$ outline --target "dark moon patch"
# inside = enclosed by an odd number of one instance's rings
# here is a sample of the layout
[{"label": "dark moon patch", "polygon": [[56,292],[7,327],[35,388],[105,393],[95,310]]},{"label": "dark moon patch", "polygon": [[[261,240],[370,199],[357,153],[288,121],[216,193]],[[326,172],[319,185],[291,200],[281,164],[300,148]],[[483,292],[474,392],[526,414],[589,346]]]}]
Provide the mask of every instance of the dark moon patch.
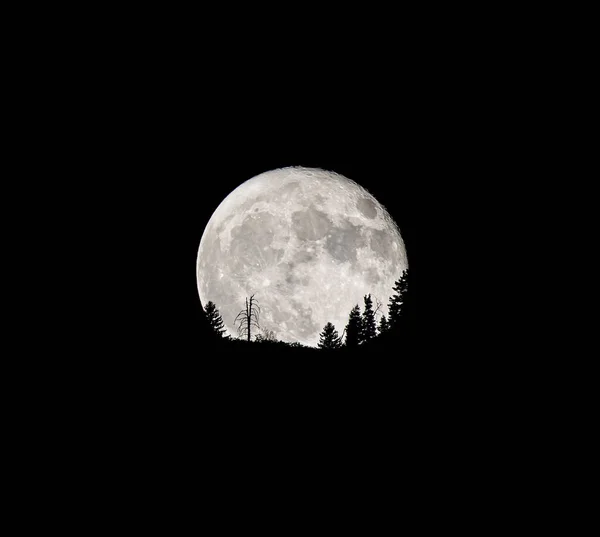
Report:
[{"label": "dark moon patch", "polygon": [[255,253],[250,251],[251,249],[264,247],[270,245],[273,239],[273,232],[269,230],[261,230],[253,222],[246,224],[247,218],[244,225],[238,226],[232,230],[232,240],[229,253],[232,255],[241,255],[245,256]]},{"label": "dark moon patch", "polygon": [[275,233],[273,230],[279,223],[279,219],[270,213],[263,212],[256,214],[250,214],[243,220],[242,224],[237,226],[231,230],[232,241],[228,254],[236,258],[240,258],[245,261],[250,262],[258,261],[263,257],[270,254],[271,259],[280,259],[283,255],[283,250],[269,247],[273,241]]},{"label": "dark moon patch", "polygon": [[295,252],[292,260],[292,267],[299,263],[308,263],[316,259],[317,255],[314,251],[310,252],[306,250],[300,250]]},{"label": "dark moon patch", "polygon": [[327,237],[325,248],[335,260],[342,262],[349,261],[353,262],[357,260],[357,249],[366,245],[366,242],[358,226],[351,225],[343,228],[335,228],[332,233],[331,236]]},{"label": "dark moon patch", "polygon": [[289,285],[300,285],[305,286],[309,285],[310,281],[310,279],[308,276],[304,276],[300,277],[296,275],[292,272],[286,273],[285,280]]},{"label": "dark moon patch", "polygon": [[283,200],[287,200],[292,197],[299,190],[300,186],[298,182],[292,182],[285,185],[277,192],[278,196],[282,198]]},{"label": "dark moon patch", "polygon": [[293,229],[300,240],[317,240],[325,236],[332,226],[332,223],[324,212],[318,211],[313,205],[307,209],[294,212],[292,215]]},{"label": "dark moon patch", "polygon": [[372,250],[378,254],[383,257],[388,257],[393,247],[393,239],[390,234],[390,233],[384,230],[372,230],[371,232],[370,245]]},{"label": "dark moon patch", "polygon": [[377,211],[374,203],[370,199],[366,198],[362,198],[358,201],[357,206],[358,208],[363,215],[371,220],[377,216]]},{"label": "dark moon patch", "polygon": [[[237,274],[247,273],[251,271],[261,270],[267,267],[276,265],[283,259],[285,252],[285,245],[272,243],[281,233],[282,228],[287,229],[287,224],[278,216],[263,210],[263,211],[247,213],[241,223],[231,229],[231,242],[227,251],[221,253],[220,257],[229,270]],[[288,235],[284,235],[279,238],[285,241],[290,239]]]}]

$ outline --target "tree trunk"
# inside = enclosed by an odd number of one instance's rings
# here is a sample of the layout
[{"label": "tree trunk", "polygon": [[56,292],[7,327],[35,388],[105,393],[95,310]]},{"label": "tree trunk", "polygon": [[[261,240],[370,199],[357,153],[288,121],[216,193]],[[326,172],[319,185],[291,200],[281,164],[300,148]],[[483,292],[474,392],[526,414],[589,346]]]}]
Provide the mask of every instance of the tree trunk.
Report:
[{"label": "tree trunk", "polygon": [[[251,320],[250,311],[247,317],[248,336],[248,342],[252,341],[251,340],[250,324]],[[251,311],[251,308],[250,309]]]}]

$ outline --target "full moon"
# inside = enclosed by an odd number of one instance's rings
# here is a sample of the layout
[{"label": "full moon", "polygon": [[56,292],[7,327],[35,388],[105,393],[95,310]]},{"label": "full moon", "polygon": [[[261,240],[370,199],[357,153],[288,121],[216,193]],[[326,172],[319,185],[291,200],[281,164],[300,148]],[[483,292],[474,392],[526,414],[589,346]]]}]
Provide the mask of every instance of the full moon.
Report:
[{"label": "full moon", "polygon": [[394,283],[408,267],[405,246],[398,227],[386,210],[370,193],[354,181],[334,172],[311,168],[290,167],[265,172],[242,183],[223,200],[212,215],[201,238],[196,264],[198,293],[203,306],[210,300],[218,307],[229,336],[237,337],[236,315],[245,307],[245,298],[254,295],[260,307],[260,325],[263,330],[271,330],[279,340],[316,346],[325,323],[332,322],[341,336],[350,312],[357,303],[364,310],[364,296],[370,293],[375,309],[378,300],[381,306],[377,315],[388,314],[388,301],[393,292]]}]

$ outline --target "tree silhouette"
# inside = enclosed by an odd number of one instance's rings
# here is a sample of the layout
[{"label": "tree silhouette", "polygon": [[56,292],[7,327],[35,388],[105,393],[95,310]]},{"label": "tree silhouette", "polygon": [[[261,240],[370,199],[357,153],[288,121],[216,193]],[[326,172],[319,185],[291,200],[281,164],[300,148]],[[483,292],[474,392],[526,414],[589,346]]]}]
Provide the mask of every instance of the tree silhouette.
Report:
[{"label": "tree silhouette", "polygon": [[320,335],[320,339],[318,345],[319,349],[336,349],[341,347],[342,343],[337,331],[332,323],[328,322]]},{"label": "tree silhouette", "polygon": [[375,316],[373,309],[373,303],[370,294],[364,296],[364,305],[365,303],[364,311],[362,315],[362,341],[369,341],[377,336]]},{"label": "tree silhouette", "polygon": [[246,335],[249,343],[251,340],[251,327],[256,327],[259,331],[261,328],[259,322],[260,308],[256,303],[256,301],[253,294],[248,301],[246,297],[246,307],[239,312],[234,321],[234,323],[238,323],[238,333],[241,337]]},{"label": "tree silhouette", "polygon": [[388,306],[389,312],[389,324],[391,328],[398,322],[402,314],[402,308],[405,301],[406,295],[408,288],[408,272],[405,268],[400,279],[396,280],[393,289],[395,293],[390,297],[390,301]]},{"label": "tree silhouette", "polygon": [[357,347],[362,341],[362,319],[358,303],[350,312],[348,324],[346,326],[346,347]]},{"label": "tree silhouette", "polygon": [[389,329],[389,324],[385,315],[382,315],[379,325],[379,331],[380,335],[388,331]]},{"label": "tree silhouette", "polygon": [[208,301],[206,305],[204,310],[208,321],[210,326],[217,337],[222,338],[226,330],[225,330],[222,318],[216,306],[212,301]]}]

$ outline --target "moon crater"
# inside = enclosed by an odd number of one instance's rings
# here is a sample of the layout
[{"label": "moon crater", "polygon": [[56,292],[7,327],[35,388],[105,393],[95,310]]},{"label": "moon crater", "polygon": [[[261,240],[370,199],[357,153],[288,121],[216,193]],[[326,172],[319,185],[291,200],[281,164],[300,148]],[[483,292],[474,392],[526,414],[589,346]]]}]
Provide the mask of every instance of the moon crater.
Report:
[{"label": "moon crater", "polygon": [[334,232],[327,238],[325,248],[332,258],[340,262],[344,262],[349,261],[354,263],[357,259],[357,248],[364,246],[366,241],[358,226],[351,225],[345,228],[336,228]]},{"label": "moon crater", "polygon": [[358,208],[363,215],[370,219],[374,219],[377,215],[377,211],[374,203],[370,199],[366,198],[361,198],[358,202]]}]

